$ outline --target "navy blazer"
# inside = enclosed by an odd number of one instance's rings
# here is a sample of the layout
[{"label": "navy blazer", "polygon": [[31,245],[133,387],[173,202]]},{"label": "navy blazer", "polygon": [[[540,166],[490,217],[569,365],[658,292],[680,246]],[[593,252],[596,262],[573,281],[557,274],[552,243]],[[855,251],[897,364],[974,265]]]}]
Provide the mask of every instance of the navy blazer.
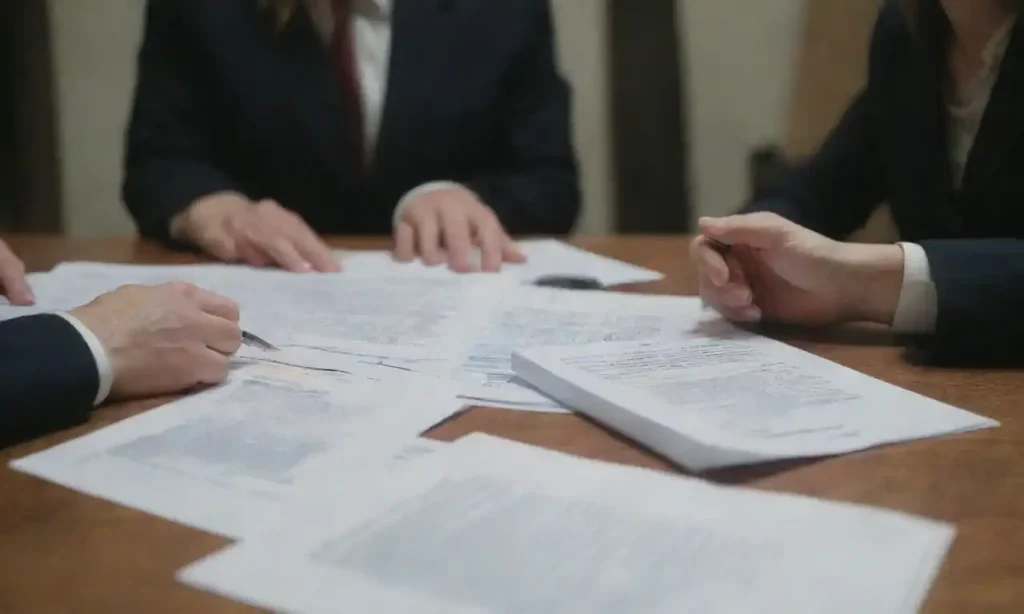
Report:
[{"label": "navy blazer", "polygon": [[99,378],[97,366],[88,345],[75,328],[62,317],[54,315],[36,315],[0,322],[0,448],[50,432],[77,425],[87,420],[99,387]]},{"label": "navy blazer", "polygon": [[898,1],[889,0],[881,10],[870,47],[868,83],[816,155],[782,180],[764,199],[749,206],[748,210],[772,211],[833,238],[843,238],[862,226],[879,203],[889,203],[902,240],[920,243],[926,251],[938,295],[938,316],[935,334],[918,340],[922,358],[935,362],[1016,362],[1024,357],[1024,229],[1024,19],[1018,21],[959,190],[954,189],[946,135],[947,112],[943,94],[950,36],[949,23],[938,8],[927,14],[919,32],[912,34]]},{"label": "navy blazer", "polygon": [[368,177],[362,172],[346,121],[345,100],[335,64],[305,7],[280,32],[261,0],[149,0],[132,117],[128,131],[123,198],[143,235],[167,240],[171,218],[202,196],[230,189],[254,199],[274,199],[298,213],[319,233],[390,234],[393,209],[406,191],[432,180],[463,182],[493,208],[510,233],[565,234],[571,229],[579,209],[578,171],[570,139],[570,90],[555,68],[552,24],[548,0],[393,0],[391,57],[386,99],[374,161]]}]

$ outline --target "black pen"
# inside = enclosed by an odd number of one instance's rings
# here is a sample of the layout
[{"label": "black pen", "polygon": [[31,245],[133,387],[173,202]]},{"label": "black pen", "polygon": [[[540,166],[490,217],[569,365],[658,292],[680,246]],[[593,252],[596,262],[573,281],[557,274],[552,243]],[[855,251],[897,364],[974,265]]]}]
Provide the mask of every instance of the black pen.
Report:
[{"label": "black pen", "polygon": [[243,330],[242,333],[242,340],[243,344],[266,351],[278,351],[279,348],[259,337],[247,331]]},{"label": "black pen", "polygon": [[708,246],[720,254],[724,255],[730,252],[732,248],[732,246],[709,236],[703,235]]}]

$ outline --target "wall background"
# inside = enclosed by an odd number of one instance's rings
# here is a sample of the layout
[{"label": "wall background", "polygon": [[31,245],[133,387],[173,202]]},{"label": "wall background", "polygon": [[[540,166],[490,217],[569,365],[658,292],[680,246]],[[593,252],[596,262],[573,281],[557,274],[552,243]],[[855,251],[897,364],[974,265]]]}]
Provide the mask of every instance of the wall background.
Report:
[{"label": "wall background", "polygon": [[[737,207],[746,195],[746,156],[756,144],[783,139],[795,54],[802,29],[803,0],[678,0],[685,41],[689,132],[695,208],[698,214],[721,214]],[[130,235],[134,230],[120,203],[122,137],[132,93],[135,56],[140,37],[144,0],[49,0],[53,41],[66,232],[76,236]],[[584,213],[577,230],[588,235],[610,232],[612,188],[606,66],[606,2],[639,0],[552,0],[559,42],[559,59],[575,90],[575,130],[584,183]]]}]

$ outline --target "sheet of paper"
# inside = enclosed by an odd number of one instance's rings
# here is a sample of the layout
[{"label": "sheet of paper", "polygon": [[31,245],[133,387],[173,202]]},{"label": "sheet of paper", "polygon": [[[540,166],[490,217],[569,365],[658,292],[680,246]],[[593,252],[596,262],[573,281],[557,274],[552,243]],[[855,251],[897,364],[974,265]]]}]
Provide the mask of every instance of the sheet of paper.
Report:
[{"label": "sheet of paper", "polygon": [[240,304],[243,326],[281,348],[302,347],[340,350],[368,355],[411,360],[450,358],[461,349],[466,332],[476,329],[508,287],[515,286],[515,279],[498,275],[463,275],[438,279],[420,276],[336,275],[296,275],[283,272],[222,265],[180,266],[139,266],[80,263],[62,265],[52,272],[32,278],[39,304],[33,308],[4,307],[5,316],[70,309],[127,283],[155,284],[178,280],[187,281],[234,299]]},{"label": "sheet of paper", "polygon": [[395,459],[420,457],[430,444],[414,440],[418,434],[460,410],[462,405],[449,390],[430,381],[399,389],[340,377],[312,377],[297,370],[262,366],[235,371],[227,384],[140,415],[72,441],[11,463],[13,468],[78,490],[203,530],[234,538],[244,537],[274,506],[284,504],[309,480],[329,483],[337,489],[376,467],[385,467]]},{"label": "sheet of paper", "polygon": [[[521,282],[528,284],[543,276],[550,275],[592,277],[606,286],[657,281],[664,277],[661,273],[586,251],[556,240],[544,239],[520,241],[519,248],[527,257],[527,263],[519,265],[509,264],[504,267],[504,272],[515,275]],[[353,250],[337,252],[347,272],[364,275],[418,275],[440,277],[456,275],[443,266],[429,267],[419,261],[400,263],[395,261],[390,252],[379,250]],[[479,268],[480,254],[476,251],[472,256],[472,263]]]},{"label": "sheet of paper", "polygon": [[519,352],[514,361],[516,374],[561,401],[693,469],[782,459],[846,453],[879,445],[997,426],[995,421],[912,393],[774,340],[718,322],[674,341],[598,344],[587,347],[535,348]]},{"label": "sheet of paper", "polygon": [[722,487],[661,473],[586,460],[474,434],[426,458],[396,470],[368,496],[355,500],[339,489],[315,489],[273,518],[260,534],[183,570],[178,576],[188,584],[264,608],[299,613],[325,613],[353,607],[366,614],[404,612],[457,614],[557,612],[561,614],[795,612],[911,614],[920,606],[955,534],[950,526],[897,513],[794,496]]},{"label": "sheet of paper", "polygon": [[699,299],[607,292],[585,292],[525,287],[511,291],[493,312],[489,321],[462,358],[454,376],[460,383],[460,393],[469,401],[483,405],[490,403],[542,411],[565,411],[565,406],[517,378],[512,370],[511,355],[516,350],[539,346],[569,346],[589,344],[600,341],[630,341],[672,338],[692,329],[705,315]]}]

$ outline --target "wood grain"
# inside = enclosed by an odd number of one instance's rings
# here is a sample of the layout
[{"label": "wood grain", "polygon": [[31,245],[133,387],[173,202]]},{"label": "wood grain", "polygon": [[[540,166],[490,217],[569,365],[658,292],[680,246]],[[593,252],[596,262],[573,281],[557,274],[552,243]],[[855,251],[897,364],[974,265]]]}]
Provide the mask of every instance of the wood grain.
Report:
[{"label": "wood grain", "polygon": [[[881,506],[954,522],[960,532],[923,611],[932,614],[972,612],[1024,613],[1024,378],[1021,371],[936,370],[908,365],[888,334],[877,329],[854,327],[812,334],[777,330],[771,334],[804,349],[905,388],[1001,420],[1002,428],[889,447],[831,459],[719,472],[706,477],[720,482]],[[179,568],[226,545],[226,541],[8,470],[6,462],[70,439],[159,405],[166,399],[99,409],[88,425],[0,452],[0,613],[181,612],[233,613],[253,610],[176,584],[173,576]],[[475,430],[598,459],[671,470],[665,462],[597,426],[573,416],[530,414],[478,407],[436,430],[431,436],[450,441]],[[65,259],[87,259],[120,262],[184,262],[196,259],[130,240],[78,241],[47,237],[15,237],[10,242],[35,271]],[[649,292],[691,294],[696,284],[687,261],[685,237],[585,238],[577,243],[601,253],[666,272],[667,280],[635,289]],[[339,246],[365,247],[384,243],[339,240]]]}]

